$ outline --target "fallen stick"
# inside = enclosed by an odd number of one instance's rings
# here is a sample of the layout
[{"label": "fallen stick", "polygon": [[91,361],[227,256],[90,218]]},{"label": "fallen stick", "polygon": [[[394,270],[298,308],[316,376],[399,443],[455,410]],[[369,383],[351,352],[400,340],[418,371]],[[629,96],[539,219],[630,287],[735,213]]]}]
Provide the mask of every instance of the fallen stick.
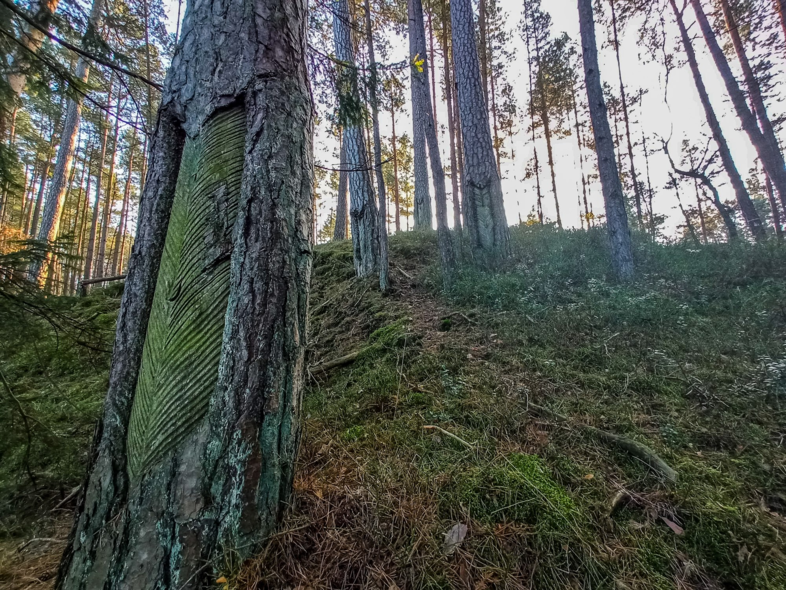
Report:
[{"label": "fallen stick", "polygon": [[[676,471],[672,468],[651,448],[626,437],[608,432],[588,425],[579,424],[578,427],[607,443],[615,446],[641,460],[651,468],[669,481],[676,482],[678,475]],[[530,403],[529,408],[539,415],[565,423],[569,422],[568,418],[544,407]]]},{"label": "fallen stick", "polygon": [[461,443],[469,448],[474,450],[474,445],[466,441],[442,428],[438,426],[432,425],[424,425],[423,428],[425,430],[436,430],[448,436]]},{"label": "fallen stick", "polygon": [[309,371],[323,373],[339,367],[344,366],[353,362],[364,352],[368,349],[364,348],[348,354],[344,356],[309,367]]}]

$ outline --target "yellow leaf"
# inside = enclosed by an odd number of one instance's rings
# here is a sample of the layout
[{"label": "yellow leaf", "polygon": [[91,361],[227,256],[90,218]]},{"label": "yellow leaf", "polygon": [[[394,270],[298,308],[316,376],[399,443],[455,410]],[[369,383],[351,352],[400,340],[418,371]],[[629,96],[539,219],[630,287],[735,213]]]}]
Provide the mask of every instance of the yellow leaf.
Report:
[{"label": "yellow leaf", "polygon": [[225,584],[227,583],[227,579],[223,576],[222,576],[216,580],[216,583],[221,584]]}]

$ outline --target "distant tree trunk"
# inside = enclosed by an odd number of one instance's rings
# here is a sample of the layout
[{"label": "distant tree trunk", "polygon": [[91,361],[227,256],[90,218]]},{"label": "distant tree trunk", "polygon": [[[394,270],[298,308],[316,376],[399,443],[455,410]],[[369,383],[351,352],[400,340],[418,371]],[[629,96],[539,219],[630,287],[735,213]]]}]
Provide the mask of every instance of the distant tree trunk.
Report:
[{"label": "distant tree trunk", "polygon": [[648,192],[647,196],[648,210],[648,218],[649,230],[652,237],[655,237],[655,227],[653,207],[653,194],[654,192],[652,187],[649,162],[649,155],[647,147],[646,136],[642,127],[642,144],[645,162],[647,181],[647,188]]},{"label": "distant tree trunk", "polygon": [[[538,220],[542,226],[544,222],[542,204],[543,200],[540,179],[540,170],[538,153],[536,143],[535,118],[535,108],[532,100],[530,100],[529,108],[531,137],[533,147],[534,167],[534,172],[536,183],[536,193],[537,199],[536,204]],[[530,36],[530,25],[524,26],[527,54],[529,93],[530,97],[534,96],[534,84],[533,59],[532,40]],[[529,15],[525,11],[525,19]]]},{"label": "distant tree trunk", "polygon": [[[51,243],[57,238],[67,186],[67,180],[72,163],[78,130],[80,123],[83,97],[76,94],[68,100],[65,122],[62,133],[54,171],[37,236],[39,240]],[[94,35],[98,37],[104,0],[93,0],[86,31],[82,43],[92,43]],[[51,254],[48,254],[45,261],[32,263],[29,272],[31,280],[41,284],[44,270],[51,265]],[[86,58],[80,57],[77,63],[75,79],[84,83],[88,81],[90,66]]]},{"label": "distant tree trunk", "polygon": [[[123,294],[104,410],[88,460],[88,473],[55,585],[60,590],[163,588],[194,590],[213,586],[229,554],[241,562],[258,551],[275,528],[289,498],[300,431],[308,289],[311,266],[312,110],[305,59],[307,6],[304,0],[237,0],[230,4],[214,1],[189,5],[182,41],[175,51],[151,145],[148,176],[140,204],[139,226]],[[189,39],[200,42],[201,59],[192,59]],[[194,86],[191,80],[211,80]]]},{"label": "distant tree trunk", "polygon": [[448,114],[448,129],[449,133],[451,177],[453,209],[454,227],[459,233],[462,227],[461,218],[461,208],[459,198],[459,180],[456,150],[456,132],[453,114],[454,110],[453,89],[450,60],[449,27],[450,23],[447,8],[447,0],[442,0],[442,16],[443,26],[442,37],[445,90]]},{"label": "distant tree trunk", "polygon": [[[348,121],[342,121],[346,148],[347,166],[349,170],[351,231],[352,235],[354,262],[357,276],[362,277],[370,276],[379,270],[379,236],[378,209],[375,201],[370,174],[370,163],[363,134],[362,115],[358,113],[348,113]],[[360,104],[360,99],[351,33],[351,25],[347,0],[333,0],[333,26],[337,58],[348,65],[342,67],[340,87],[343,94],[343,104]]]},{"label": "distant tree trunk", "polygon": [[786,41],[786,0],[773,0],[775,9],[778,14],[781,26],[784,36],[784,41]]},{"label": "distant tree trunk", "polygon": [[[753,114],[756,119],[768,152],[772,153],[775,160],[773,165],[783,167],[783,158],[775,131],[768,115],[759,82],[751,66],[728,0],[720,0],[727,28],[743,72],[744,79],[753,108]],[[782,204],[786,209],[786,193],[779,192]],[[765,174],[770,178],[765,169]]]},{"label": "distant tree trunk", "polygon": [[[575,127],[579,156],[584,212],[582,216],[582,228],[583,226],[583,221],[586,220],[588,230],[590,221],[589,216],[588,200],[587,191],[587,180],[584,168],[583,147],[583,143],[580,124],[579,121],[578,108],[575,87],[573,93],[573,107],[575,122]],[[581,212],[581,202],[578,210]]]},{"label": "distant tree trunk", "polygon": [[430,72],[431,80],[431,101],[434,124],[435,128],[438,128],[437,106],[435,72],[435,66],[436,62],[434,56],[434,32],[432,18],[432,11],[431,0],[429,3],[428,17],[429,45],[429,64],[431,64]]},{"label": "distant tree trunk", "polygon": [[37,234],[38,223],[43,202],[45,188],[47,184],[52,155],[54,138],[54,130],[50,139],[50,148],[42,173],[37,196],[33,210],[29,234],[31,236],[36,236]]},{"label": "distant tree trunk", "polygon": [[[766,171],[772,180],[781,198],[786,202],[786,165],[776,141],[772,144],[764,137],[757,124],[756,117],[748,107],[746,99],[733,74],[723,51],[718,43],[713,30],[698,0],[691,0],[700,28],[722,78],[743,127],[755,148]],[[766,235],[763,225],[756,209],[746,192],[746,198],[740,202],[740,206],[750,231],[756,240],[764,239]]]},{"label": "distant tree trunk", "polygon": [[423,87],[428,88],[428,73],[425,67],[427,56],[425,49],[425,40],[422,47],[416,42],[416,34],[413,30],[414,25],[413,16],[412,0],[407,0],[410,59],[412,114],[413,120],[413,157],[414,179],[414,230],[432,229],[432,212],[429,185],[425,125],[427,114],[424,110],[431,109],[429,100],[425,100],[422,91]]},{"label": "distant tree trunk", "polygon": [[[699,189],[699,183],[698,179],[694,177],[693,179],[696,198],[698,215],[699,215],[701,233],[704,245],[708,243],[708,235],[706,226],[706,222],[703,209],[700,190]],[[691,168],[695,170],[695,163],[691,154],[690,159]]]},{"label": "distant tree trunk", "polygon": [[452,35],[464,156],[463,195],[465,221],[473,251],[478,263],[491,262],[495,259],[507,257],[510,251],[508,224],[506,220],[502,190],[494,156],[487,110],[484,98],[474,32],[474,20],[470,0],[451,0]]},{"label": "distant tree trunk", "polygon": [[[424,60],[422,66],[413,68],[412,77],[412,85],[413,103],[419,102],[422,106],[417,110],[421,118],[414,121],[415,127],[421,127],[425,134],[431,166],[431,175],[434,182],[438,238],[441,266],[446,283],[450,283],[455,267],[455,256],[448,225],[447,204],[444,170],[442,165],[431,100],[429,85],[428,71],[431,66],[428,60]],[[410,48],[411,54],[425,55],[426,43],[421,0],[408,0]]]},{"label": "distant tree trunk", "polygon": [[677,7],[675,0],[669,0],[680,32],[682,41],[698,93],[704,109],[706,118],[714,139],[718,147],[721,160],[735,192],[736,197],[749,228],[754,236],[759,240],[763,235],[763,229],[744,182],[732,157],[729,147],[711,103],[701,75],[693,46],[690,37],[683,20],[683,16]]},{"label": "distant tree trunk", "polygon": [[347,200],[348,178],[346,154],[346,143],[343,138],[344,132],[340,130],[339,167],[339,176],[337,201],[333,240],[338,241],[347,239],[347,226],[348,222],[347,215]]},{"label": "distant tree trunk", "polygon": [[379,227],[379,283],[381,292],[386,292],[390,289],[389,270],[388,238],[387,229],[387,202],[382,165],[382,149],[379,125],[379,114],[377,93],[378,79],[377,65],[375,57],[370,6],[369,0],[365,0],[366,32],[370,74],[369,88],[373,133],[374,166],[377,183]]},{"label": "distant tree trunk", "polygon": [[765,188],[771,210],[773,224],[778,240],[784,240],[784,235],[780,213],[778,203],[775,197],[773,187],[769,177],[764,173],[765,181]]},{"label": "distant tree trunk", "polygon": [[391,105],[392,140],[393,167],[394,173],[394,193],[395,215],[395,228],[397,234],[401,231],[400,218],[400,199],[398,173],[398,171],[397,137],[395,127],[395,107]]},{"label": "distant tree trunk", "polygon": [[611,135],[599,71],[595,33],[592,0],[578,0],[578,7],[585,79],[589,108],[594,134],[600,178],[603,191],[613,267],[619,279],[628,280],[634,276],[634,266],[631,239],[621,182],[615,160],[614,146]]},{"label": "distant tree trunk", "polygon": [[111,219],[112,208],[114,203],[115,175],[115,168],[119,143],[119,128],[121,108],[120,96],[118,96],[117,112],[115,118],[115,128],[114,132],[112,154],[110,160],[109,172],[107,180],[107,185],[101,222],[101,228],[98,246],[94,275],[97,279],[105,276],[105,270],[106,250]]},{"label": "distant tree trunk", "polygon": [[134,159],[134,151],[136,148],[136,129],[134,129],[128,152],[128,159],[127,174],[120,217],[113,255],[111,274],[115,276],[121,274],[123,263],[128,212],[130,204],[130,193]]},{"label": "distant tree trunk", "polygon": [[[96,242],[98,231],[98,224],[100,213],[100,200],[102,187],[103,173],[106,157],[106,152],[109,129],[109,111],[107,110],[102,126],[102,135],[98,170],[96,177],[96,191],[91,224],[85,260],[83,275],[83,280],[88,280],[92,278],[92,274],[94,263],[94,255]],[[110,83],[107,95],[107,105],[111,104],[112,92],[112,80],[110,77]]]},{"label": "distant tree trunk", "polygon": [[[93,159],[95,154],[91,152],[91,156],[87,171],[87,182],[84,194],[82,196],[83,203],[82,208],[82,214],[78,234],[76,249],[77,260],[81,260],[84,251],[85,239],[86,222],[90,209],[90,188],[91,190]],[[70,293],[73,294],[76,292],[76,278],[78,275],[78,269],[75,268],[72,274],[69,289]]]},{"label": "distant tree trunk", "polygon": [[688,230],[692,240],[697,245],[701,243],[698,237],[694,226],[687,212],[684,208],[681,199],[678,182],[674,176],[670,175],[672,183],[674,187],[678,203],[678,205],[686,223],[686,227]]},{"label": "distant tree trunk", "polygon": [[622,113],[626,131],[627,147],[631,177],[633,185],[638,225],[639,229],[643,229],[642,198],[633,153],[633,146],[631,138],[630,124],[626,93],[622,75],[618,34],[615,0],[609,0],[611,9],[613,36],[619,81],[621,98]]},{"label": "distant tree trunk", "polygon": [[[562,223],[558,196],[556,182],[555,164],[553,154],[552,141],[550,125],[550,121],[546,99],[546,93],[545,84],[543,80],[543,72],[539,64],[537,75],[537,83],[539,87],[539,112],[544,131],[547,149],[547,154],[550,171],[552,188],[555,203],[557,223],[559,228],[563,228]],[[539,48],[536,40],[536,51],[539,55]],[[540,65],[540,58],[538,54],[537,59]]]}]

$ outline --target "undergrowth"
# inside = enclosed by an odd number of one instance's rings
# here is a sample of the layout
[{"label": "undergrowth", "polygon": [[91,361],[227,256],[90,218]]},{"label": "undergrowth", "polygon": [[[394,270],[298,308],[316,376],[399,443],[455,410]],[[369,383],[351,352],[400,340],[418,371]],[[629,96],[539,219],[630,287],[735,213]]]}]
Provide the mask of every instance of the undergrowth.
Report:
[{"label": "undergrowth", "polygon": [[[549,226],[512,229],[513,257],[493,271],[462,265],[446,292],[437,266],[436,235],[407,233],[390,238],[394,291],[382,296],[373,280],[355,279],[349,242],[316,247],[311,294],[307,386],[302,412],[305,426],[292,503],[279,530],[263,553],[242,567],[226,564],[223,574],[232,588],[532,588],[687,589],[735,588],[780,589],[786,587],[786,460],[783,451],[786,423],[786,249],[775,243],[695,246],[654,244],[639,236],[636,242],[637,279],[625,285],[613,281],[602,230],[558,232]],[[60,345],[38,324],[37,351],[20,330],[2,348],[2,366],[16,394],[36,421],[31,465],[41,487],[66,489],[75,484],[105,384],[106,355]],[[0,419],[13,421],[13,438],[3,442],[2,487],[17,493],[30,485],[21,463],[26,439],[10,410]],[[639,459],[593,435],[586,425],[647,445],[679,473],[676,483],[666,482]],[[60,303],[94,322],[111,324],[117,300],[101,292],[85,300],[65,300]],[[468,527],[461,543],[447,548],[444,535],[460,524]],[[326,372],[319,365],[355,352],[355,360]],[[45,439],[47,429],[74,433],[67,441]],[[62,455],[48,450],[53,441],[63,445]],[[541,407],[564,419],[536,412]]]}]

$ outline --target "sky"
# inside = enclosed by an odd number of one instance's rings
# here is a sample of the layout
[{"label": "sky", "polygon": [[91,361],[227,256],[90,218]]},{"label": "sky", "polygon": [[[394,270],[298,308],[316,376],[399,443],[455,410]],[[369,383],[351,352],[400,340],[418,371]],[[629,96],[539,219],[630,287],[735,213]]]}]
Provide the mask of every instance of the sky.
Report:
[{"label": "sky", "polygon": [[[671,139],[672,153],[678,159],[679,147],[683,137],[703,146],[702,134],[708,134],[705,116],[688,65],[675,69],[669,76],[667,101],[663,67],[652,61],[647,51],[637,43],[638,20],[633,20],[620,34],[621,66],[629,98],[643,88],[647,93],[633,118],[632,129],[637,170],[640,178],[645,178],[645,165],[641,144],[642,133],[646,133],[650,154],[650,175],[656,194],[653,205],[654,213],[666,216],[665,233],[673,236],[682,220],[673,191],[664,189],[671,169],[665,156],[659,150],[660,138]],[[532,156],[533,150],[525,109],[529,92],[525,44],[519,32],[522,10],[521,0],[498,0],[503,12],[513,48],[512,59],[507,65],[507,77],[513,88],[519,109],[517,131],[513,138],[514,159],[503,159],[501,166],[503,191],[508,222],[514,224],[531,212],[536,204],[535,180],[524,180],[524,171]],[[686,11],[686,23],[690,28],[705,83],[738,167],[744,178],[755,164],[756,154],[746,135],[741,131],[720,77],[694,22],[692,10]],[[578,147],[574,135],[553,141],[561,214],[564,227],[580,227],[580,214],[577,196],[581,191]],[[574,41],[579,42],[579,26],[576,0],[545,0],[542,8],[552,16],[554,36],[566,32]],[[602,81],[610,83],[618,94],[618,78],[613,48],[607,43],[608,33],[599,22],[596,27]],[[318,165],[338,168],[337,144],[323,125],[315,131],[315,158]],[[536,143],[540,158],[544,216],[549,220],[556,221],[556,211],[550,185],[544,139],[538,139]],[[438,118],[443,166],[449,163],[446,107],[439,82],[437,86]],[[409,59],[407,37],[392,34],[388,35],[390,50],[387,61],[391,63]],[[318,210],[318,225],[322,225],[335,204],[335,194],[322,190],[323,197]],[[397,115],[396,126],[398,134],[412,132],[411,114],[408,105]],[[601,186],[596,182],[590,186],[590,197],[595,214],[603,212]],[[723,199],[733,199],[733,192],[724,174],[716,182]],[[382,112],[379,117],[383,141],[391,136],[390,114]],[[687,206],[696,202],[691,184],[683,187],[683,203]],[[170,28],[174,30],[178,0],[169,0]],[[678,31],[667,17],[671,48],[676,44]],[[435,57],[436,80],[442,80],[441,57]],[[322,47],[323,52],[332,53],[333,47]],[[623,157],[623,166],[627,168],[627,156]],[[732,67],[736,72],[737,64],[732,59]],[[409,99],[408,82],[405,97]],[[506,148],[510,152],[509,139]]]}]

